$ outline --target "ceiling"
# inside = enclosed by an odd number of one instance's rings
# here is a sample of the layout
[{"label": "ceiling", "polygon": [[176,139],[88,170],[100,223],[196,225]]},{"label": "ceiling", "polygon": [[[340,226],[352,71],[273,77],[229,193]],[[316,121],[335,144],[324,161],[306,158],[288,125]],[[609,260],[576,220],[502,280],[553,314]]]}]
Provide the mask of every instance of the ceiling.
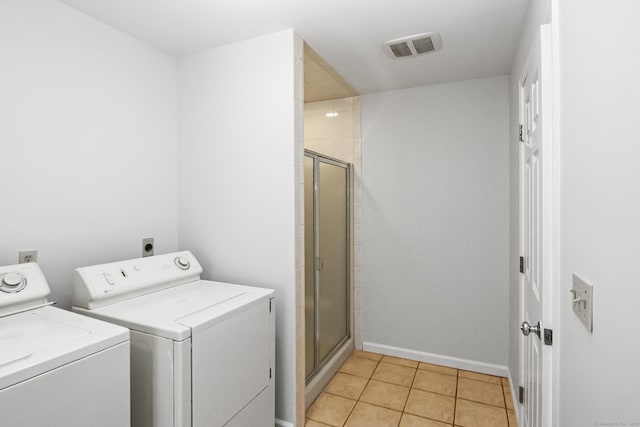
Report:
[{"label": "ceiling", "polygon": [[[292,28],[360,94],[446,82],[478,78],[509,73],[520,35],[520,28],[530,0],[212,0],[61,0],[73,7],[177,56],[285,29]],[[388,40],[431,31],[440,32],[444,46],[441,51],[413,58],[392,59],[382,50],[382,43]]]}]

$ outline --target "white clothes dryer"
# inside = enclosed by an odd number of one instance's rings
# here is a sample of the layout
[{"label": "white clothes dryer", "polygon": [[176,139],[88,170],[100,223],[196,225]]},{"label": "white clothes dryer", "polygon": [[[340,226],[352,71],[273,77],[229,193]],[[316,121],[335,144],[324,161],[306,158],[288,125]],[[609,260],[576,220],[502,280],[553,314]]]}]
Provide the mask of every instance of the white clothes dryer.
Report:
[{"label": "white clothes dryer", "polygon": [[53,307],[47,301],[49,290],[47,282],[38,265],[33,263],[0,267],[0,425],[15,427],[90,427],[130,426],[129,331],[125,328]]},{"label": "white clothes dryer", "polygon": [[136,427],[187,427],[224,426],[273,427],[275,420],[274,407],[275,311],[273,290],[204,280],[199,279],[203,269],[194,256],[186,251],[76,269],[74,277],[74,311],[128,327],[131,332],[132,423]]}]

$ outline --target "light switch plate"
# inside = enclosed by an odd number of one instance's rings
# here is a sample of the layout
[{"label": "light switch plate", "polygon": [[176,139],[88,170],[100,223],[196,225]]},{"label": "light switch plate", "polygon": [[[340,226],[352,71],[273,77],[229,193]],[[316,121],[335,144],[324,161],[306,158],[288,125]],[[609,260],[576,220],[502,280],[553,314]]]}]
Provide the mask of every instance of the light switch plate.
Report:
[{"label": "light switch plate", "polygon": [[575,314],[585,326],[590,333],[593,329],[593,286],[575,274],[573,274],[572,287],[571,294],[572,292],[572,307]]}]

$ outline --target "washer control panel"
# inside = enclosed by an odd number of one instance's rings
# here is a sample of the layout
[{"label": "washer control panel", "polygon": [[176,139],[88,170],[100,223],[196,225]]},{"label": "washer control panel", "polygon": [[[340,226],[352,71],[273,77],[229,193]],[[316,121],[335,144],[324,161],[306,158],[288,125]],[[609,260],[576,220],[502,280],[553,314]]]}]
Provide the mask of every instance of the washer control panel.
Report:
[{"label": "washer control panel", "polygon": [[44,304],[50,291],[48,284],[38,264],[34,263],[25,263],[16,265],[0,266],[0,315]]},{"label": "washer control panel", "polygon": [[75,270],[73,282],[73,305],[82,308],[92,309],[153,292],[166,288],[190,282],[199,279],[202,269],[195,257],[188,251],[146,257],[111,263],[79,268]]}]

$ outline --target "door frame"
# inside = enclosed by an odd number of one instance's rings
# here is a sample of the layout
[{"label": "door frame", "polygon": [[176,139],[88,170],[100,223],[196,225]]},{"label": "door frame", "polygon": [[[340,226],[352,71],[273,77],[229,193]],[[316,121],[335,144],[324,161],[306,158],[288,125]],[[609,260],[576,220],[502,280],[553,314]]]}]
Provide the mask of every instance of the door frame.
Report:
[{"label": "door frame", "polygon": [[[541,421],[543,426],[557,426],[558,414],[558,378],[559,348],[558,344],[559,332],[559,226],[560,214],[559,161],[560,149],[556,122],[558,102],[556,84],[557,80],[558,58],[557,46],[553,37],[551,24],[542,24],[539,29],[540,47],[540,73],[543,79],[542,90],[540,95],[542,126],[540,197],[541,239],[540,249],[541,257],[543,290],[541,302],[541,328],[554,330],[554,343],[550,346],[541,343],[542,367],[542,408]],[[519,190],[519,254],[524,254],[524,193],[523,170],[524,156],[523,143],[519,142],[518,168]],[[528,66],[531,60],[529,55],[518,73],[518,114],[519,126],[524,123],[522,104],[523,99],[522,86]],[[524,319],[525,307],[524,275],[519,274],[519,323],[525,320],[534,321],[534,319]],[[526,356],[524,350],[526,337],[519,333],[519,380],[523,382]],[[519,425],[524,425],[522,404],[516,404]],[[536,44],[534,40],[529,48],[530,52]]]}]

